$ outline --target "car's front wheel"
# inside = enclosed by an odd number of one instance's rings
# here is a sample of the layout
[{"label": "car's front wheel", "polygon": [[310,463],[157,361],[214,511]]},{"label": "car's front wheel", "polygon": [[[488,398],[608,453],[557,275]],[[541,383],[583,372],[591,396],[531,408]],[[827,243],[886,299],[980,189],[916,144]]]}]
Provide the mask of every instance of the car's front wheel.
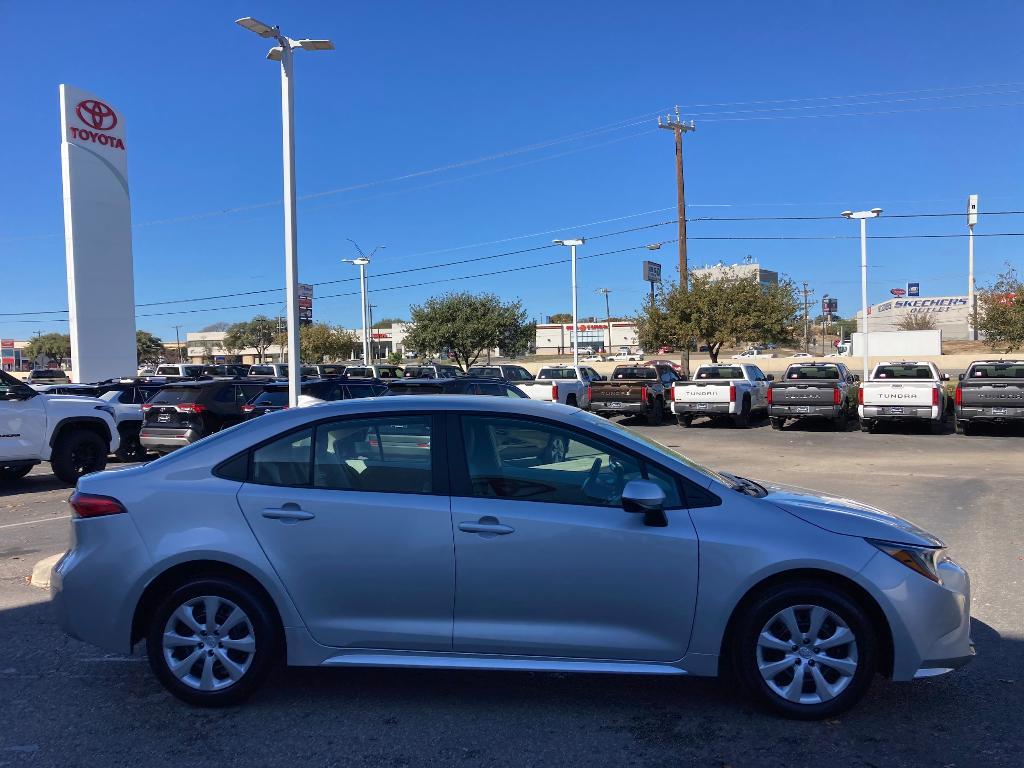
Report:
[{"label": "car's front wheel", "polygon": [[63,482],[72,485],[81,477],[89,473],[102,471],[106,466],[109,447],[105,440],[95,433],[87,430],[71,430],[63,433],[58,439],[51,454],[51,466],[55,475]]},{"label": "car's front wheel", "polygon": [[733,645],[733,663],[745,687],[765,706],[779,714],[796,719],[819,719],[833,716],[853,706],[865,693],[877,668],[877,641],[868,614],[858,603],[836,588],[808,583],[793,583],[775,587],[757,598],[740,619]]},{"label": "car's front wheel", "polygon": [[238,703],[251,694],[266,677],[278,652],[280,642],[270,607],[248,587],[220,578],[205,578],[183,584],[166,597],[152,614],[147,631],[147,649],[150,665],[159,680],[172,694],[188,703],[205,706],[220,706]]}]

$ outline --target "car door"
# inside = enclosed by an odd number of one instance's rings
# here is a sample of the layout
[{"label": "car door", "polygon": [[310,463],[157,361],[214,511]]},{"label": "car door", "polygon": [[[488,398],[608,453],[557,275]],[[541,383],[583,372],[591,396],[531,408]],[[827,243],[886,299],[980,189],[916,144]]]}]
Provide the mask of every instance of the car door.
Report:
[{"label": "car door", "polygon": [[38,459],[46,436],[46,414],[44,398],[26,384],[0,370],[0,462],[7,460]]},{"label": "car door", "polygon": [[239,505],[264,551],[283,582],[314,640],[327,646],[430,651],[450,651],[455,572],[447,475],[443,459],[444,440],[430,413],[403,412],[399,414],[334,419],[290,432],[252,450],[248,480],[238,493]]},{"label": "car door", "polygon": [[[457,573],[453,646],[456,652],[561,657],[668,661],[681,658],[686,651],[694,610],[698,577],[697,538],[687,510],[682,506],[678,480],[633,455],[592,436],[543,419],[470,414],[450,417],[449,435],[453,489],[452,505]],[[645,526],[642,517],[622,510],[620,493],[626,481],[647,476],[666,490],[669,526],[659,528]]]}]

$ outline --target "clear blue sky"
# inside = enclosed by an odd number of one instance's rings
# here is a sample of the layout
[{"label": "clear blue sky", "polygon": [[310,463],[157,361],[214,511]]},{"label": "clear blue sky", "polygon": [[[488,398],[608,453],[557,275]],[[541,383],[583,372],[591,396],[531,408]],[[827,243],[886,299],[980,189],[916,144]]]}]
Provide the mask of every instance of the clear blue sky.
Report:
[{"label": "clear blue sky", "polygon": [[[707,3],[535,2],[514,3],[222,2],[157,7],[147,3],[18,3],[0,1],[0,19],[19,47],[6,64],[6,118],[0,122],[0,259],[5,277],[0,313],[66,309],[57,88],[62,81],[94,92],[127,114],[137,303],[279,288],[283,281],[278,67],[263,59],[268,44],[232,23],[245,14],[279,25],[292,37],[331,37],[337,52],[296,54],[300,278],[311,283],[355,276],[349,237],[364,246],[387,245],[370,268],[375,316],[407,316],[409,305],[446,290],[493,291],[506,298],[521,298],[533,318],[570,308],[568,264],[484,277],[471,275],[566,258],[560,248],[390,277],[381,273],[548,244],[553,236],[596,235],[674,218],[675,190],[671,134],[656,129],[654,115],[678,103],[699,125],[685,140],[689,216],[815,216],[879,204],[889,213],[960,212],[974,191],[984,210],[1024,210],[1024,66],[1019,51],[1024,9],[1018,2]],[[703,222],[690,224],[690,265],[754,258],[838,298],[843,316],[859,305],[859,254],[856,240],[700,240],[701,236],[856,235],[856,224],[839,219],[819,222]],[[924,296],[966,292],[966,238],[877,240],[870,243],[872,302],[908,280],[920,280]],[[613,313],[633,313],[645,292],[639,264],[652,254],[639,250],[580,262],[580,314],[604,314],[598,287],[610,287]],[[277,311],[282,293],[139,308],[140,315],[271,301],[269,306],[138,318],[138,327],[172,339],[176,322],[185,330]],[[985,284],[1009,261],[1021,264],[1021,238],[990,238],[977,241],[978,282]],[[957,219],[883,219],[871,224],[873,234],[966,233],[965,221]],[[581,256],[675,237],[673,225],[589,241]],[[0,317],[0,335],[20,338],[68,326],[51,316]],[[357,297],[317,298],[316,319],[356,326]],[[977,233],[1024,232],[1024,216],[983,217]],[[357,290],[355,281],[317,287],[318,297]],[[666,245],[656,256],[674,276],[675,245]],[[385,288],[441,279],[451,281],[393,291]]]}]

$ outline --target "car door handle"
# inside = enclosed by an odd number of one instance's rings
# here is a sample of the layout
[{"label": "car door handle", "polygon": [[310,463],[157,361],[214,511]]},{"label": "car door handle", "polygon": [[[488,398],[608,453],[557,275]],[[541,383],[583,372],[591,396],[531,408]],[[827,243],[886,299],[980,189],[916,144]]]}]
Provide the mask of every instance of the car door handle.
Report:
[{"label": "car door handle", "polygon": [[499,523],[495,518],[484,518],[477,522],[463,522],[458,525],[459,530],[463,532],[496,535],[505,535],[513,533],[515,530],[513,527]]},{"label": "car door handle", "polygon": [[316,515],[311,512],[302,510],[296,506],[288,505],[282,508],[268,508],[263,510],[262,516],[269,519],[294,522],[313,519]]}]

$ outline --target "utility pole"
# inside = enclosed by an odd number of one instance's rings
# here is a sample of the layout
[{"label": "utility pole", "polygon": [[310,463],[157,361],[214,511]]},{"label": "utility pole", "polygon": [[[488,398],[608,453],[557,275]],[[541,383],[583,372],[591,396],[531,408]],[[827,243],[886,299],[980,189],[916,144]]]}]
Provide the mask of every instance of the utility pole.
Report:
[{"label": "utility pole", "polygon": [[609,294],[611,293],[611,289],[607,288],[599,288],[596,292],[604,295],[606,306],[606,321],[608,333],[608,343],[606,347],[606,350],[610,351],[612,346],[612,331],[610,313],[610,309]]},{"label": "utility pole", "polygon": [[809,353],[809,297],[813,292],[808,290],[808,282],[804,280],[803,285],[804,321],[804,351]]},{"label": "utility pole", "polygon": [[[688,125],[681,120],[679,107],[675,106],[675,116],[666,116],[664,123],[659,115],[658,122],[659,128],[673,131],[675,139],[675,151],[677,194],[677,200],[680,288],[684,293],[688,291],[688,275],[685,195],[682,148],[682,138],[684,133],[695,131],[695,123],[691,120]],[[689,376],[689,339],[684,341],[684,348],[681,361],[686,375]]]},{"label": "utility pole", "polygon": [[184,363],[183,354],[180,341],[179,329],[183,327],[182,325],[176,325],[174,326],[176,333],[176,344],[179,354],[179,363]]}]

